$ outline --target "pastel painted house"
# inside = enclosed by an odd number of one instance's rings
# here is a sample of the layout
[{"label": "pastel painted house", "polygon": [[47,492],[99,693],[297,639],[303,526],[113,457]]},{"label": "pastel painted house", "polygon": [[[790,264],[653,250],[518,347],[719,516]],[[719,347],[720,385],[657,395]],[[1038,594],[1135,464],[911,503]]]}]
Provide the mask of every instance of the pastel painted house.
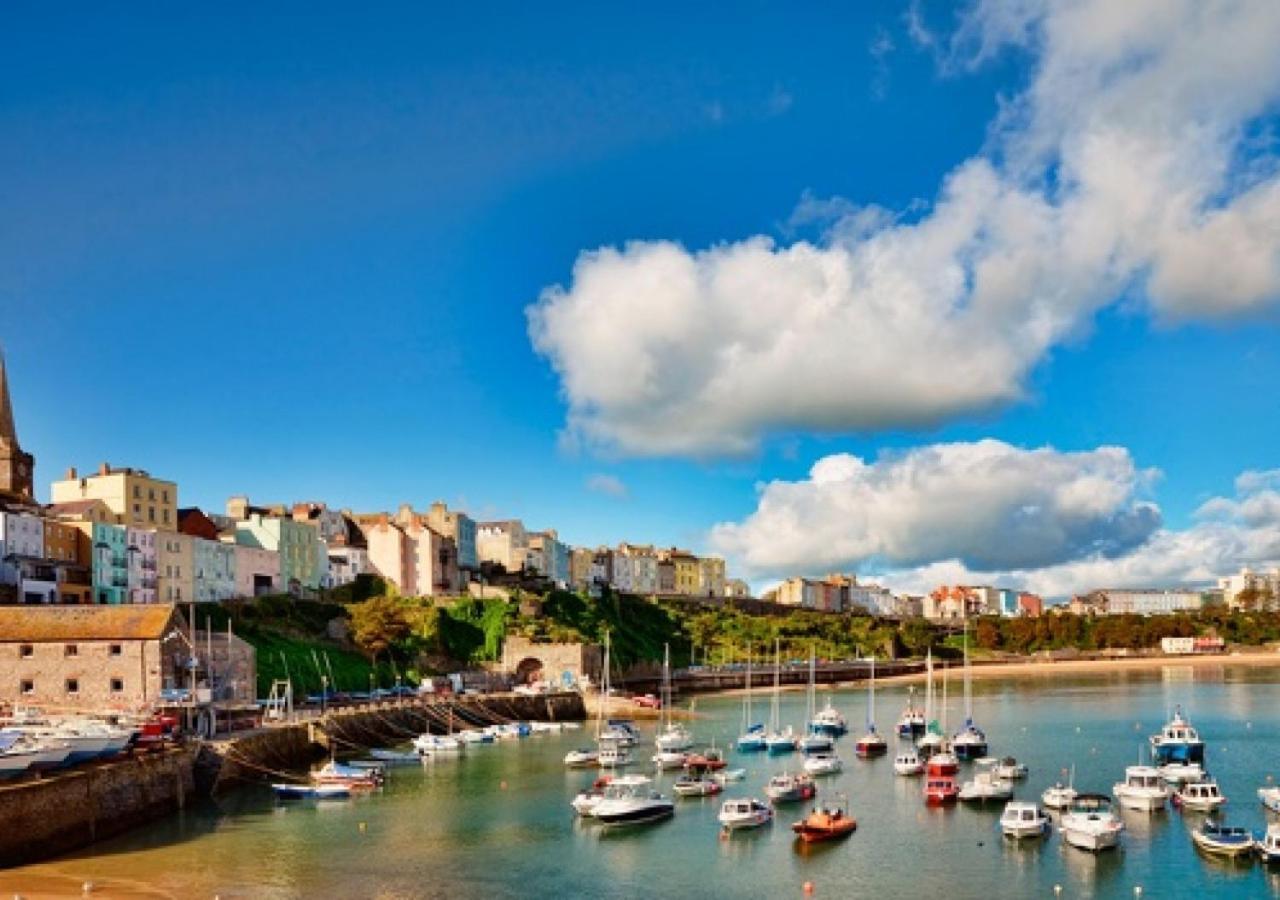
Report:
[{"label": "pastel painted house", "polygon": [[235,547],[231,544],[199,538],[193,538],[193,589],[196,602],[215,602],[236,597]]},{"label": "pastel painted house", "polygon": [[252,597],[281,593],[283,589],[281,578],[281,557],[277,552],[243,544],[234,544],[233,549],[235,557],[234,566],[236,585],[236,597]]},{"label": "pastel painted house", "polygon": [[156,603],[158,598],[158,564],[157,537],[155,530],[133,528],[126,528],[126,559],[128,575],[127,601],[131,603]]},{"label": "pastel painted house", "polygon": [[93,597],[98,604],[122,604],[127,601],[129,584],[128,531],[124,526],[100,522],[90,523]]},{"label": "pastel painted house", "polygon": [[291,593],[320,589],[328,578],[328,550],[320,539],[317,528],[309,522],[302,522],[289,518],[250,513],[244,520],[235,522],[236,544],[272,551],[279,555],[281,585]]}]

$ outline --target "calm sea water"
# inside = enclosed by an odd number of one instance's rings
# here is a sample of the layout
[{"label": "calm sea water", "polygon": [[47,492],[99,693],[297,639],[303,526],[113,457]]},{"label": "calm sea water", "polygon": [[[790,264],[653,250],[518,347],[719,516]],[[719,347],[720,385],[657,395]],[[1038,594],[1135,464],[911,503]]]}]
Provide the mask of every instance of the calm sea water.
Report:
[{"label": "calm sea water", "polygon": [[[895,777],[891,757],[867,762],[853,757],[851,737],[840,741],[846,770],[823,786],[847,795],[860,826],[851,840],[798,852],[788,827],[801,808],[785,809],[772,827],[720,840],[715,818],[721,798],[679,801],[675,819],[640,831],[606,833],[575,820],[567,803],[595,774],[563,769],[561,756],[590,735],[587,729],[472,749],[465,756],[395,771],[382,794],[357,800],[317,805],[279,805],[266,790],[250,789],[98,846],[90,853],[0,874],[0,893],[77,894],[88,880],[99,895],[284,898],[343,897],[800,897],[806,881],[820,897],[1012,896],[1067,897],[1132,897],[1140,885],[1143,897],[1280,897],[1280,871],[1214,862],[1197,855],[1186,832],[1197,819],[1172,811],[1150,818],[1127,813],[1122,851],[1093,856],[1066,846],[1057,834],[1042,842],[1011,845],[998,834],[998,808],[925,808],[919,780]],[[987,730],[993,754],[1016,756],[1032,769],[1017,795],[1032,800],[1074,763],[1078,789],[1108,792],[1175,704],[1181,704],[1208,742],[1208,764],[1230,799],[1226,819],[1260,831],[1267,820],[1254,792],[1280,769],[1280,689],[1275,672],[1226,667],[1194,671],[1178,668],[1067,680],[1035,679],[974,684],[975,719]],[[695,735],[727,746],[739,731],[740,700],[701,699]],[[750,774],[726,793],[761,796],[766,779],[800,758],[734,757]],[[905,699],[905,687],[877,691],[880,729],[889,731]],[[832,697],[853,723],[864,719],[866,699],[862,691],[837,691]],[[784,717],[799,728],[805,711],[803,694],[783,698]],[[950,725],[959,724],[961,700],[952,695]]]}]

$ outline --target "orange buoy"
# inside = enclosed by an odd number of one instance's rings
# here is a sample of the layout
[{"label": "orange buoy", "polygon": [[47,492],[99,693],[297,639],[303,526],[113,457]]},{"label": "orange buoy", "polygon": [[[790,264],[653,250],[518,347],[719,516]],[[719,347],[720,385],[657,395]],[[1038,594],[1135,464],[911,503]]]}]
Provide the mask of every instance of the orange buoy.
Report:
[{"label": "orange buoy", "polygon": [[812,895],[814,892],[814,886],[812,881],[806,881],[803,886],[803,890],[806,895]]}]

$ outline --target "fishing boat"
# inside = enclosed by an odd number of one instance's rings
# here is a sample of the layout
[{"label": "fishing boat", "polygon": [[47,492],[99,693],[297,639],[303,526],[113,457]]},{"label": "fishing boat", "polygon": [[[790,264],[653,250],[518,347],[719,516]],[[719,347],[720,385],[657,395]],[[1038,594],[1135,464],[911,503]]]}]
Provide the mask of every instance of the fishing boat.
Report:
[{"label": "fishing boat", "polygon": [[873,655],[870,659],[870,673],[868,693],[867,730],[855,745],[855,754],[861,758],[869,758],[884,755],[887,751],[887,743],[877,732],[875,722],[875,659]]},{"label": "fishing boat", "polygon": [[606,827],[632,826],[657,822],[671,817],[674,813],[674,802],[646,785],[612,783],[605,790],[605,796],[597,802],[594,808],[594,817]]},{"label": "fishing boat", "polygon": [[769,754],[776,755],[793,752],[796,748],[796,740],[793,730],[790,726],[783,728],[780,722],[780,640],[775,642],[774,686],[771,704],[771,712],[769,729],[764,738],[766,748]]},{"label": "fishing boat", "polygon": [[664,644],[663,680],[662,689],[660,730],[655,739],[655,744],[659,750],[671,752],[688,750],[694,743],[693,734],[681,723],[672,721],[671,716],[672,695],[669,644]]},{"label": "fishing boat", "polygon": [[773,820],[773,807],[757,799],[749,799],[729,799],[725,800],[718,815],[718,821],[724,830],[730,832],[739,830],[759,828]]},{"label": "fishing boat", "polygon": [[847,837],[856,830],[856,819],[839,806],[818,805],[803,819],[792,824],[792,830],[803,843],[811,843],[835,840]]},{"label": "fishing boat", "polygon": [[975,770],[971,779],[963,784],[958,795],[960,802],[985,803],[991,801],[1007,801],[1013,797],[1013,784],[999,777],[995,771],[999,761],[990,757],[975,759]]},{"label": "fishing boat", "polygon": [[1172,802],[1174,806],[1182,809],[1194,811],[1209,811],[1216,810],[1227,802],[1227,798],[1223,795],[1217,782],[1210,777],[1200,781],[1184,783],[1172,796]]},{"label": "fishing boat", "polygon": [[1092,852],[1096,852],[1118,846],[1124,826],[1112,806],[1111,798],[1101,794],[1081,793],[1074,800],[1068,811],[1062,815],[1061,830],[1065,841],[1072,846]]},{"label": "fishing boat", "polygon": [[1151,766],[1139,765],[1125,768],[1125,781],[1113,785],[1113,793],[1120,807],[1134,811],[1155,812],[1163,810],[1169,798],[1170,791],[1157,770]]},{"label": "fishing boat", "polygon": [[736,745],[739,752],[761,752],[767,749],[765,733],[763,724],[752,721],[752,696],[753,692],[752,661],[751,648],[748,644],[742,722],[742,731],[737,741]]},{"label": "fishing boat", "polygon": [[810,731],[819,734],[824,734],[833,738],[841,737],[848,732],[848,726],[844,715],[838,710],[834,708],[829,697],[828,697],[823,708],[815,714],[810,724]]},{"label": "fishing boat", "polygon": [[1050,820],[1048,814],[1034,803],[1015,801],[1010,801],[1004,808],[1000,820],[1001,833],[1006,837],[1014,839],[1037,838],[1046,835],[1050,828]]},{"label": "fishing boat", "polygon": [[317,785],[336,784],[346,785],[354,789],[372,789],[383,783],[384,775],[381,769],[374,769],[345,765],[331,759],[322,767],[311,774],[312,783]]},{"label": "fishing boat", "polygon": [[568,752],[564,758],[564,764],[570,768],[593,768],[599,765],[599,751],[594,748],[578,748]]},{"label": "fishing boat", "polygon": [[971,677],[970,663],[968,653],[967,622],[965,622],[963,642],[964,656],[963,670],[964,678],[964,697],[965,719],[963,728],[952,737],[953,752],[961,760],[975,760],[988,754],[988,743],[984,732],[974,724],[972,710]]},{"label": "fishing boat", "polygon": [[1060,810],[1069,808],[1078,796],[1078,792],[1073,788],[1074,776],[1074,765],[1070,770],[1070,776],[1066,786],[1060,781],[1042,793],[1041,803],[1049,809]]},{"label": "fishing boat", "polygon": [[915,686],[910,686],[909,691],[909,696],[907,705],[904,709],[896,725],[896,732],[901,739],[912,739],[925,735],[928,719],[924,711],[915,705]]},{"label": "fishing boat", "polygon": [[1273,786],[1258,789],[1257,794],[1260,801],[1265,808],[1272,812],[1280,814],[1280,787]]},{"label": "fishing boat", "polygon": [[935,774],[927,772],[923,794],[927,804],[932,806],[948,804],[957,801],[960,789],[953,774]]},{"label": "fishing boat", "polygon": [[463,744],[458,738],[447,735],[435,735],[426,733],[414,739],[413,746],[421,756],[460,753],[463,749]]},{"label": "fishing boat", "polygon": [[351,786],[339,784],[308,784],[274,783],[270,786],[278,799],[345,799],[351,796]]},{"label": "fishing boat", "polygon": [[687,754],[684,767],[693,774],[718,771],[725,768],[727,764],[723,751],[712,746],[701,751]]},{"label": "fishing boat", "polygon": [[894,770],[897,775],[910,777],[924,773],[924,764],[919,755],[914,749],[909,749],[896,755],[894,761]]},{"label": "fishing boat", "polygon": [[1234,859],[1239,857],[1252,855],[1256,846],[1256,842],[1251,832],[1243,827],[1223,825],[1211,819],[1206,819],[1198,828],[1191,830],[1191,837],[1198,850],[1209,855]]},{"label": "fishing boat", "polygon": [[1257,842],[1257,848],[1259,856],[1264,864],[1275,865],[1280,864],[1280,823],[1271,823],[1267,828],[1264,834]]},{"label": "fishing boat", "polygon": [[685,767],[689,755],[684,752],[680,751],[660,751],[652,756],[651,760],[655,765],[658,770],[663,771],[681,769]]},{"label": "fishing boat", "polygon": [[1150,741],[1154,760],[1157,765],[1169,763],[1203,763],[1205,745],[1198,732],[1183,715],[1181,707],[1176,707],[1171,719],[1159,733],[1151,736]]},{"label": "fishing boat", "polygon": [[630,750],[627,746],[615,743],[606,742],[601,745],[597,755],[597,765],[601,768],[611,769],[625,767],[633,762]]},{"label": "fishing boat", "polygon": [[834,775],[842,771],[843,765],[839,756],[833,751],[811,754],[804,760],[804,769],[809,775],[819,776]]},{"label": "fishing boat", "polygon": [[775,803],[798,802],[812,798],[816,793],[816,786],[811,776],[803,773],[798,774],[782,773],[771,778],[765,788],[765,793],[768,798]]},{"label": "fishing boat", "polygon": [[1002,757],[995,766],[995,774],[999,777],[1006,780],[1019,780],[1024,779],[1029,775],[1029,770],[1027,766],[1018,762],[1015,757]]},{"label": "fishing boat", "polygon": [[609,743],[626,748],[638,746],[640,740],[639,732],[630,720],[622,719],[610,719],[599,739],[601,743]]},{"label": "fishing boat", "polygon": [[605,789],[613,780],[613,776],[602,776],[594,781],[588,788],[578,793],[571,802],[571,806],[578,815],[585,818],[593,817],[596,804],[604,797]]},{"label": "fishing boat", "polygon": [[713,779],[704,776],[684,775],[677,779],[671,787],[674,793],[682,797],[702,797],[715,795],[723,791],[725,787]]},{"label": "fishing boat", "polygon": [[738,768],[730,770],[727,769],[712,773],[711,777],[719,783],[726,786],[731,783],[739,782],[745,780],[746,772],[745,768]]}]

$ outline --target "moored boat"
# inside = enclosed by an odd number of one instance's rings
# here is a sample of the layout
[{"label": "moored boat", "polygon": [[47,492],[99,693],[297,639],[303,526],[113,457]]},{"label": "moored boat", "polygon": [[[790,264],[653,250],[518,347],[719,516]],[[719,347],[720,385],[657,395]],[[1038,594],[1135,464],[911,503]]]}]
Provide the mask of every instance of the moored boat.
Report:
[{"label": "moored boat", "polygon": [[1155,762],[1159,764],[1172,763],[1204,763],[1204,742],[1197,731],[1183,715],[1181,707],[1176,707],[1171,719],[1159,733],[1151,736],[1150,741]]},{"label": "moored boat", "polygon": [[823,709],[817,712],[811,721],[810,726],[811,731],[835,738],[842,736],[847,733],[848,729],[847,721],[842,713],[833,707],[830,698],[827,698]]},{"label": "moored boat", "polygon": [[713,773],[711,776],[714,780],[723,785],[739,782],[744,780],[746,776],[746,770],[742,768],[728,770],[723,770]]},{"label": "moored boat", "polygon": [[729,799],[725,800],[718,815],[718,820],[723,830],[730,831],[758,828],[772,821],[774,813],[771,806],[755,798],[747,799]]},{"label": "moored boat", "polygon": [[811,843],[834,840],[850,836],[856,829],[856,819],[841,807],[832,805],[818,805],[803,819],[792,824],[792,829],[800,840],[806,843]]},{"label": "moored boat", "polygon": [[752,704],[753,684],[752,657],[750,645],[748,644],[742,719],[742,731],[735,745],[739,752],[763,752],[767,747],[763,723],[752,722]]},{"label": "moored boat", "polygon": [[600,768],[619,768],[629,765],[633,762],[630,750],[627,746],[611,743],[603,743],[597,755],[597,763]]},{"label": "moored boat", "polygon": [[684,768],[689,755],[681,751],[660,751],[651,757],[651,761],[655,764],[656,768],[662,771],[672,770]]},{"label": "moored boat", "polygon": [[816,793],[816,788],[812,777],[807,774],[782,773],[771,778],[765,788],[765,793],[768,798],[775,803],[798,802],[812,798]]},{"label": "moored boat", "polygon": [[671,788],[675,794],[682,797],[702,797],[715,795],[723,791],[724,786],[711,778],[702,776],[684,775],[677,779]]},{"label": "moored boat", "polygon": [[765,747],[769,754],[776,755],[793,752],[796,748],[796,737],[791,726],[783,727],[780,722],[780,673],[781,667],[780,640],[775,640],[775,651],[774,681],[769,729],[764,737]]},{"label": "moored boat", "polygon": [[1043,837],[1050,829],[1050,820],[1048,814],[1034,803],[1012,801],[1007,803],[1001,815],[1000,826],[1004,836],[1015,839],[1034,838]]},{"label": "moored boat", "polygon": [[804,760],[804,768],[807,773],[816,776],[834,775],[842,771],[843,765],[839,756],[833,752],[811,754]]},{"label": "moored boat", "polygon": [[633,826],[657,822],[671,817],[674,813],[674,802],[646,786],[620,785],[611,784],[606,788],[605,795],[594,807],[594,817],[607,827]]},{"label": "moored boat", "polygon": [[1256,843],[1251,832],[1243,827],[1223,825],[1209,818],[1191,832],[1191,837],[1197,849],[1208,855],[1230,858],[1251,856],[1255,849]]},{"label": "moored boat", "polygon": [[1094,852],[1116,847],[1119,843],[1124,826],[1112,806],[1111,798],[1101,794],[1081,793],[1074,800],[1069,810],[1062,815],[1061,829],[1064,840],[1074,847]]},{"label": "moored boat", "polygon": [[674,722],[671,718],[672,695],[669,644],[664,644],[663,679],[661,705],[661,720],[658,734],[655,739],[657,750],[665,752],[675,752],[689,750],[694,744],[693,735],[685,725],[679,722]]},{"label": "moored boat", "polygon": [[1020,763],[1013,757],[1004,757],[999,760],[994,769],[996,775],[1001,778],[1007,780],[1018,780],[1025,779],[1029,773],[1028,767],[1024,764]]},{"label": "moored boat", "polygon": [[652,782],[648,777],[637,775],[623,775],[619,776],[601,776],[590,787],[576,795],[571,804],[577,814],[585,818],[594,817],[597,805],[607,796],[610,785],[614,785],[616,793],[624,789],[637,789],[646,787]]},{"label": "moored boat", "polygon": [[1267,828],[1265,832],[1257,842],[1257,848],[1260,858],[1264,864],[1273,865],[1280,865],[1280,823],[1271,823]]},{"label": "moored boat", "polygon": [[921,774],[924,770],[924,764],[916,750],[907,750],[895,756],[894,763],[894,769],[896,774],[909,777]]},{"label": "moored boat", "polygon": [[909,690],[909,697],[907,705],[904,709],[896,725],[896,732],[900,738],[910,739],[922,736],[925,732],[928,721],[924,711],[915,705],[915,687],[911,686]]},{"label": "moored boat", "polygon": [[1185,783],[1172,795],[1172,802],[1175,807],[1193,811],[1211,811],[1217,809],[1227,802],[1216,781],[1210,778],[1204,780]]},{"label": "moored boat", "polygon": [[1205,771],[1203,765],[1199,763],[1166,763],[1157,767],[1163,779],[1169,784],[1175,787],[1188,782],[1200,781],[1205,777]]},{"label": "moored boat", "polygon": [[923,795],[928,805],[941,805],[951,803],[957,800],[960,789],[953,774],[926,774],[925,785]]},{"label": "moored boat", "polygon": [[995,771],[998,761],[988,756],[975,760],[976,769],[971,779],[963,784],[957,796],[960,801],[982,803],[993,801],[1006,801],[1012,798],[1013,792],[1012,783],[999,777]]},{"label": "moored boat", "polygon": [[887,744],[883,737],[877,732],[875,722],[875,659],[873,655],[870,659],[870,672],[868,692],[867,731],[858,740],[855,745],[855,754],[861,758],[869,758],[884,755],[887,751]]},{"label": "moored boat", "polygon": [[428,733],[416,737],[412,744],[416,751],[421,755],[455,754],[462,751],[464,746],[457,737],[446,735],[435,735]]},{"label": "moored boat", "polygon": [[593,768],[599,765],[599,751],[594,748],[578,748],[565,753],[564,764],[570,768]]},{"label": "moored boat", "polygon": [[959,760],[975,760],[988,755],[988,743],[985,733],[974,723],[972,707],[972,692],[970,666],[968,652],[967,621],[964,630],[964,665],[963,663],[965,720],[963,728],[952,737],[952,749]]},{"label": "moored boat", "polygon": [[351,790],[350,786],[338,784],[325,784],[321,785],[309,784],[274,783],[270,786],[278,799],[343,799],[351,797]]},{"label": "moored boat", "polygon": [[1060,810],[1069,808],[1078,796],[1078,792],[1074,788],[1074,764],[1070,770],[1069,780],[1065,785],[1060,781],[1050,788],[1044,791],[1041,799],[1042,805],[1049,809]]},{"label": "moored boat", "polygon": [[1261,788],[1257,791],[1257,796],[1264,807],[1272,812],[1280,813],[1280,787],[1272,786]]},{"label": "moored boat", "polygon": [[1138,765],[1127,767],[1125,771],[1125,780],[1114,785],[1113,792],[1119,805],[1125,809],[1146,812],[1155,812],[1163,810],[1169,798],[1170,790],[1157,770],[1149,766]]}]

